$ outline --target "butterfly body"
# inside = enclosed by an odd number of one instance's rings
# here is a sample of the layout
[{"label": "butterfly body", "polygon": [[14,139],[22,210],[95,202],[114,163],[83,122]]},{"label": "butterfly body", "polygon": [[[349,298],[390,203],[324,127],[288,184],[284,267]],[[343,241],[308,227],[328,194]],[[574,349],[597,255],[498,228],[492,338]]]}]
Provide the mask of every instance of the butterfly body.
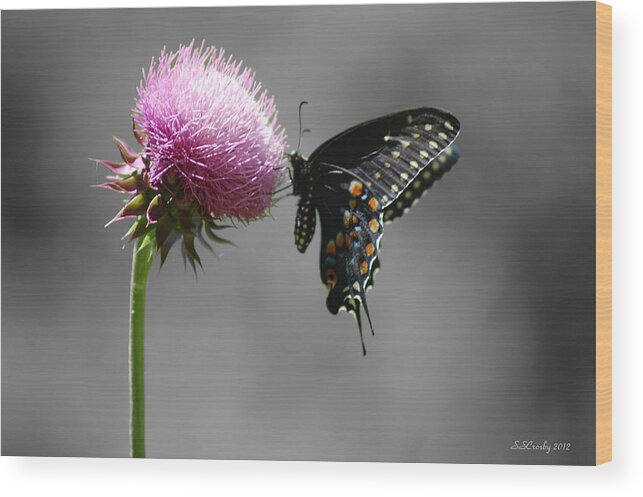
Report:
[{"label": "butterfly body", "polygon": [[430,108],[418,108],[387,115],[355,126],[323,143],[306,159],[297,152],[289,156],[292,169],[293,193],[300,197],[295,224],[295,243],[300,252],[305,252],[313,237],[318,216],[321,227],[320,276],[328,291],[327,308],[334,314],[343,309],[355,314],[361,337],[362,331],[360,307],[364,308],[372,329],[365,293],[373,284],[374,275],[380,265],[379,256],[384,224],[400,216],[438,179],[455,164],[459,156],[457,150],[451,145],[459,133],[460,125],[457,119],[447,112]]}]

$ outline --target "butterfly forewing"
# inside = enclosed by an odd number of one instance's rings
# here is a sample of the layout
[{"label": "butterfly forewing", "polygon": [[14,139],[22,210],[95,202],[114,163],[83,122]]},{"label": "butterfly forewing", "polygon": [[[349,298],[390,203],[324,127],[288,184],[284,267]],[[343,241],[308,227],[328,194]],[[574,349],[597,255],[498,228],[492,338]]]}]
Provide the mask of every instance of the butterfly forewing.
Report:
[{"label": "butterfly forewing", "polygon": [[310,160],[313,165],[317,164],[321,182],[325,174],[339,169],[347,171],[365,184],[385,207],[394,201],[430,163],[444,151],[456,138],[460,128],[459,121],[452,115],[442,110],[430,108],[419,108],[388,115],[362,124],[350,129],[326,142],[311,155]]}]

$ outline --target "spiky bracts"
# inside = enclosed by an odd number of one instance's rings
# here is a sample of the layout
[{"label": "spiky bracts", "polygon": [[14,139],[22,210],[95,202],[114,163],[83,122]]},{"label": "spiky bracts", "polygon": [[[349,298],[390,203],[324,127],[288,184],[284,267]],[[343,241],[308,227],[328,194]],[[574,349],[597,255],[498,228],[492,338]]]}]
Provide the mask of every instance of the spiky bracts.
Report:
[{"label": "spiky bracts", "polygon": [[213,242],[230,244],[231,242],[217,235],[215,231],[228,227],[221,219],[202,213],[198,205],[183,198],[180,191],[164,185],[160,188],[153,187],[149,180],[149,161],[145,158],[143,151],[136,153],[120,139],[114,138],[115,142],[120,151],[123,162],[97,160],[96,162],[112,171],[113,175],[107,177],[111,181],[97,186],[117,192],[130,195],[124,206],[107,225],[124,218],[137,218],[124,237],[132,241],[143,237],[142,246],[152,243],[160,257],[161,266],[164,263],[170,250],[177,241],[181,240],[181,250],[185,260],[195,269],[197,264],[202,265],[195,246],[195,239],[200,240],[203,245],[212,250],[209,240]]}]

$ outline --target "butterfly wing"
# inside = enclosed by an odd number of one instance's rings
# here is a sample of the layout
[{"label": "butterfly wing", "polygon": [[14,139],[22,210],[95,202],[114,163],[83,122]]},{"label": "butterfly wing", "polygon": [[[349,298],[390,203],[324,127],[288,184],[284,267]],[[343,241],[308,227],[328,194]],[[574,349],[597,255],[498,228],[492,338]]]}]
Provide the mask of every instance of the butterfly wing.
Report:
[{"label": "butterfly wing", "polygon": [[423,170],[397,198],[384,209],[383,216],[384,223],[387,224],[400,217],[410,209],[426,192],[429,188],[456,164],[460,156],[458,148],[454,145],[451,145],[427,167]]},{"label": "butterfly wing", "polygon": [[360,308],[364,307],[372,332],[372,326],[365,295],[380,264],[378,258],[383,231],[384,214],[390,212],[391,219],[401,215],[407,207],[405,201],[414,201],[414,196],[402,195],[405,190],[419,180],[418,193],[425,190],[458,160],[438,160],[439,167],[431,167],[431,177],[419,175],[447,149],[459,134],[460,122],[449,113],[437,109],[421,108],[395,113],[358,125],[327,141],[312,153],[308,161],[315,174],[313,204],[319,212],[322,235],[320,258],[320,277],[328,289],[327,306],[333,315],[342,309],[354,313],[364,348]]},{"label": "butterfly wing", "polygon": [[372,332],[372,326],[365,295],[366,291],[372,284],[372,275],[379,265],[377,257],[383,232],[382,209],[380,203],[367,188],[356,188],[356,181],[344,173],[337,173],[329,177],[322,187],[325,192],[317,197],[321,228],[320,276],[328,291],[327,307],[331,313],[336,314],[342,309],[355,314],[361,338],[362,330],[360,307],[364,307]]},{"label": "butterfly wing", "polygon": [[392,203],[418,177],[420,173],[451,145],[460,131],[460,123],[454,116],[445,111],[433,108],[417,108],[390,114],[358,125],[328,140],[312,153],[309,160],[315,170],[321,175],[338,170],[343,170],[362,182],[372,192],[385,208]]}]

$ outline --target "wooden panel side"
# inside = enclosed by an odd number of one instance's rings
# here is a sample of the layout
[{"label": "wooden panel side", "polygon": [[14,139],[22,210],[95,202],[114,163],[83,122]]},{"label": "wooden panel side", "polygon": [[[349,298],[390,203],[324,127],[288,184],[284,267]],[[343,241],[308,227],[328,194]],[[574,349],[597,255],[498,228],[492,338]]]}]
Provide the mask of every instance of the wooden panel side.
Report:
[{"label": "wooden panel side", "polygon": [[611,204],[612,110],[611,106],[612,90],[612,32],[611,6],[596,2],[596,9],[596,465],[612,460],[612,317],[611,230]]}]

